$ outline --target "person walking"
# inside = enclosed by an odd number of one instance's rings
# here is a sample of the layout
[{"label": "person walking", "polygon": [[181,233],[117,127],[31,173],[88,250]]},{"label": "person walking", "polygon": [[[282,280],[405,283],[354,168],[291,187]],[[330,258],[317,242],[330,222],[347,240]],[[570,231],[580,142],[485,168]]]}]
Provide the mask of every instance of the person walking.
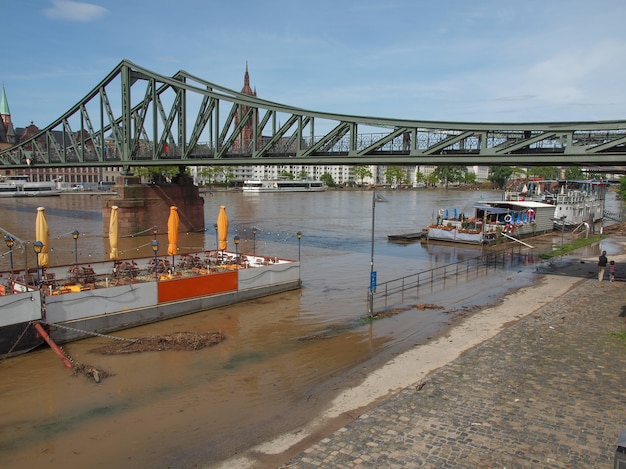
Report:
[{"label": "person walking", "polygon": [[613,281],[614,283],[616,271],[616,265],[614,260],[611,260],[609,263],[609,276],[611,284]]},{"label": "person walking", "polygon": [[598,265],[598,279],[601,283],[603,280],[608,260],[606,256],[606,251],[602,251],[601,255],[599,256]]}]

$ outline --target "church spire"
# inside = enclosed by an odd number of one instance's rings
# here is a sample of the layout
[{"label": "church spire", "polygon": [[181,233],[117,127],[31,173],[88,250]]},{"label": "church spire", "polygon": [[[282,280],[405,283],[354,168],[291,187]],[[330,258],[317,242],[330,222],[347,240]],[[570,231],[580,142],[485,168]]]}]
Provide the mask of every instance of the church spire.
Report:
[{"label": "church spire", "polygon": [[0,115],[4,116],[5,115],[6,115],[10,116],[10,112],[8,103],[7,99],[4,85],[3,84],[2,90],[2,94],[0,98]]},{"label": "church spire", "polygon": [[251,86],[250,85],[250,80],[248,68],[248,63],[246,60],[246,67],[244,77],[244,85],[241,91],[242,94],[248,94],[246,95],[256,96],[256,95],[252,90]]}]

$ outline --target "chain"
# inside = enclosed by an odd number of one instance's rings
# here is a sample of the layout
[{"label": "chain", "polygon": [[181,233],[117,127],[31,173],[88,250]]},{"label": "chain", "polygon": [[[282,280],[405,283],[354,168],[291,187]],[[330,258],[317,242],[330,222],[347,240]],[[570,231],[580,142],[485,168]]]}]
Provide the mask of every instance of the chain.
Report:
[{"label": "chain", "polygon": [[124,341],[133,342],[137,342],[137,339],[131,339],[108,335],[82,330],[63,325],[57,324],[47,324],[47,325],[64,329],[82,333],[99,337],[117,340]]}]

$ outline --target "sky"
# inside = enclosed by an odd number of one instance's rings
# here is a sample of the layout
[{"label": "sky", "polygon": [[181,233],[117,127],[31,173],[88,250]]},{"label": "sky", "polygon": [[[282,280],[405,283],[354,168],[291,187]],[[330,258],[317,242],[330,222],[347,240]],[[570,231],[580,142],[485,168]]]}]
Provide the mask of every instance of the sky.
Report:
[{"label": "sky", "polygon": [[168,77],[180,70],[240,92],[247,62],[251,84],[261,98],[314,111],[363,116],[430,121],[503,123],[626,120],[626,2],[622,0],[337,0],[123,0],[0,0],[4,44],[0,64],[0,81],[5,88],[14,126],[23,128],[33,122],[41,129],[68,111],[124,59]]}]

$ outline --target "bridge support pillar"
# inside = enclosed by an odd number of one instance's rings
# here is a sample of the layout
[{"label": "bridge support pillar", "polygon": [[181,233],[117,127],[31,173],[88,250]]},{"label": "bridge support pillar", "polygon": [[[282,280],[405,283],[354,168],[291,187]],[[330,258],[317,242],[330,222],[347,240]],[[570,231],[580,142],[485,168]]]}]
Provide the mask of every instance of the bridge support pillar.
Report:
[{"label": "bridge support pillar", "polygon": [[156,226],[160,234],[167,233],[167,223],[170,211],[169,207],[173,205],[177,206],[180,220],[179,233],[204,231],[204,200],[199,193],[199,189],[188,176],[180,176],[174,179],[172,183],[164,184],[142,184],[139,177],[124,175],[116,177],[116,184],[111,189],[118,194],[103,201],[103,231],[104,237],[108,237],[111,209],[112,205],[118,207],[119,237],[141,234],[152,236],[152,227]]}]

